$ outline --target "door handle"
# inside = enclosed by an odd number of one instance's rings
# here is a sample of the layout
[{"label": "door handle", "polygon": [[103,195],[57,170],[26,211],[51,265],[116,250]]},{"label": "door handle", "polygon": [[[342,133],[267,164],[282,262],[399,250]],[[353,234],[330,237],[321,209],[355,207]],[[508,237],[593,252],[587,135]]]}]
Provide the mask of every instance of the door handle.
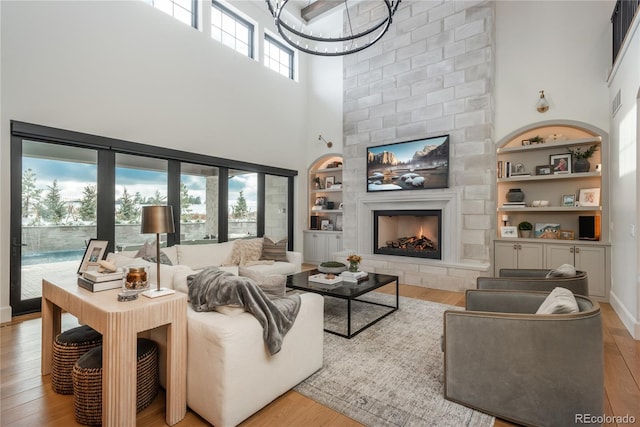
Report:
[{"label": "door handle", "polygon": [[22,243],[18,240],[20,239],[14,239],[13,243],[12,244],[13,247],[23,247],[28,245],[23,243]]},{"label": "door handle", "polygon": [[575,253],[580,253],[580,249],[579,248],[575,248]]}]

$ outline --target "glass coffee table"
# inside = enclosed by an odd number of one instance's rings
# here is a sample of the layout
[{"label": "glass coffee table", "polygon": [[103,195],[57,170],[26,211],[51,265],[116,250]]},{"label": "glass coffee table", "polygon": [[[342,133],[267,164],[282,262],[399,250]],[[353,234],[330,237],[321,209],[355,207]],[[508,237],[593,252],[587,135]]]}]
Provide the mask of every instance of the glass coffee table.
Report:
[{"label": "glass coffee table", "polygon": [[[326,284],[309,281],[309,277],[319,273],[317,270],[310,270],[287,276],[287,287],[293,289],[316,293],[325,296],[346,300],[347,304],[347,334],[325,328],[325,331],[336,335],[350,339],[397,310],[399,306],[399,290],[398,277],[391,275],[373,273],[369,273],[368,278],[362,280],[357,283],[344,281],[333,284]],[[352,331],[352,303],[357,302],[368,304],[380,307],[386,307],[390,309],[358,329]],[[395,306],[372,301],[363,300],[358,298],[376,289],[395,281]]]}]

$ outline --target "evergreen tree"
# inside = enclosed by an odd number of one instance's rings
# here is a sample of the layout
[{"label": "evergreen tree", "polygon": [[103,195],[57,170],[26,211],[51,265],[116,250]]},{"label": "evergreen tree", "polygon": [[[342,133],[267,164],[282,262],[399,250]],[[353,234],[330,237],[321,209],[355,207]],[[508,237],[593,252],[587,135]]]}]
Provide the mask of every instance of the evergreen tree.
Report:
[{"label": "evergreen tree", "polygon": [[136,192],[134,198],[134,202],[136,205],[140,205],[145,204],[145,200],[144,197],[141,196],[140,192]]},{"label": "evergreen tree", "polygon": [[57,184],[57,180],[54,180],[52,185],[47,187],[49,191],[46,196],[43,202],[43,209],[44,207],[43,217],[55,224],[60,224],[62,220],[67,214],[67,210],[65,202],[61,199],[60,189]]},{"label": "evergreen tree", "polygon": [[40,202],[42,190],[37,188],[36,185],[37,178],[35,172],[30,168],[23,172],[22,185],[22,217],[26,218],[33,213],[37,215],[37,208]]},{"label": "evergreen tree", "polygon": [[233,207],[233,217],[237,219],[246,218],[248,213],[248,209],[246,200],[243,194],[243,190],[241,190],[238,197],[237,202]]},{"label": "evergreen tree", "polygon": [[183,183],[181,183],[181,199],[180,203],[181,211],[181,215],[188,215],[191,211],[190,207],[191,205],[191,198],[189,195],[187,186]]},{"label": "evergreen tree", "polygon": [[166,196],[162,196],[158,190],[156,190],[155,195],[147,199],[147,204],[156,205],[162,205],[166,204]]},{"label": "evergreen tree", "polygon": [[124,188],[123,195],[120,199],[120,206],[117,212],[116,216],[117,220],[131,222],[139,219],[140,209],[125,187]]},{"label": "evergreen tree", "polygon": [[79,209],[79,213],[81,220],[86,221],[96,221],[97,201],[97,189],[96,185],[86,185],[83,191],[83,195]]}]

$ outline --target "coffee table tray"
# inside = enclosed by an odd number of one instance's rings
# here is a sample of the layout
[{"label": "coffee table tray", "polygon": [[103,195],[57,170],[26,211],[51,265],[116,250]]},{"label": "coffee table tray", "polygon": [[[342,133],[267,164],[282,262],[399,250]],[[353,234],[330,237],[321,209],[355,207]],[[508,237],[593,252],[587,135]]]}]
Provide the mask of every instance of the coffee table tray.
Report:
[{"label": "coffee table tray", "polygon": [[327,274],[325,273],[319,273],[321,274],[317,274],[309,276],[308,281],[313,282],[320,283],[330,285],[338,283],[341,283],[343,279],[339,276],[336,276],[332,279],[330,279],[326,278]]}]

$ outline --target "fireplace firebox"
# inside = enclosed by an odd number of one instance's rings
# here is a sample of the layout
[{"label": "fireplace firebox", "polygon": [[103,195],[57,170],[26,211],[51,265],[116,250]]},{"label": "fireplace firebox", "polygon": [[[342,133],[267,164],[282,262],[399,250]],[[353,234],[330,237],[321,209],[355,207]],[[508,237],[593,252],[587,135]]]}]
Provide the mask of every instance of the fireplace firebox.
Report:
[{"label": "fireplace firebox", "polygon": [[442,260],[442,250],[441,246],[442,238],[442,210],[377,210],[373,212],[374,218],[373,224],[374,228],[373,232],[374,238],[373,245],[375,254],[380,254],[435,259]]}]

